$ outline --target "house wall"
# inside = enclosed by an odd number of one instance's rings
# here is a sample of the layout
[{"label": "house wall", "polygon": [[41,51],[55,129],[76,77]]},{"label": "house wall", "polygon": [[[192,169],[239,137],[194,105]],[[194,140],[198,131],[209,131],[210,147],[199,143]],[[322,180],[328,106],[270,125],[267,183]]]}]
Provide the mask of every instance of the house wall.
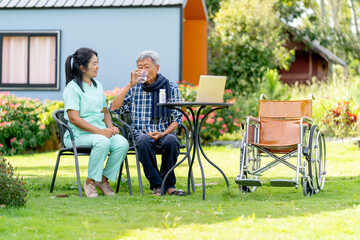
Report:
[{"label": "house wall", "polygon": [[105,91],[110,90],[117,86],[124,87],[129,82],[130,72],[136,69],[136,58],[141,51],[150,49],[158,52],[160,56],[160,72],[171,81],[176,82],[180,80],[181,62],[181,16],[182,6],[162,7],[114,8],[90,8],[12,9],[0,9],[0,30],[4,31],[25,30],[61,30],[60,47],[60,91],[10,91],[16,95],[44,99],[62,99],[62,92],[65,86],[64,64],[67,56],[73,53],[80,47],[89,47],[98,52],[100,68],[97,79],[102,83]]},{"label": "house wall", "polygon": [[283,68],[281,71],[281,79],[283,83],[289,84],[293,84],[297,81],[300,83],[305,83],[309,76],[309,53],[304,51],[296,51],[295,54],[295,60],[291,65],[288,71],[284,70]]},{"label": "house wall", "polygon": [[198,86],[200,75],[207,75],[207,20],[185,20],[184,25],[184,41],[183,64],[183,80]]},{"label": "house wall", "polygon": [[315,55],[314,58],[314,76],[315,76],[320,80],[325,81],[326,79],[329,75],[329,63],[325,60],[319,55]]},{"label": "house wall", "polygon": [[291,65],[289,71],[281,70],[281,78],[282,82],[290,85],[296,83],[294,82],[298,82],[301,84],[306,84],[308,80],[315,76],[320,80],[325,80],[329,73],[328,62],[322,57],[318,54],[313,52],[296,51],[295,56],[295,61]]},{"label": "house wall", "polygon": [[205,4],[203,0],[188,0],[184,9],[184,22],[183,63],[183,80],[191,83],[198,86],[200,75],[207,75],[207,17],[206,8]]}]

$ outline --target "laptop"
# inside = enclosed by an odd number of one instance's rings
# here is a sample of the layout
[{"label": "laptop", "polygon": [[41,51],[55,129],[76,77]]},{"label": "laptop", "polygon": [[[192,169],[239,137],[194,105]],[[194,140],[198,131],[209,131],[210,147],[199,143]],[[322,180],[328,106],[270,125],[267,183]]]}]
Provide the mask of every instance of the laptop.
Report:
[{"label": "laptop", "polygon": [[226,76],[217,76],[201,75],[200,78],[198,87],[197,92],[196,103],[222,103],[223,101],[224,89],[225,91]]}]

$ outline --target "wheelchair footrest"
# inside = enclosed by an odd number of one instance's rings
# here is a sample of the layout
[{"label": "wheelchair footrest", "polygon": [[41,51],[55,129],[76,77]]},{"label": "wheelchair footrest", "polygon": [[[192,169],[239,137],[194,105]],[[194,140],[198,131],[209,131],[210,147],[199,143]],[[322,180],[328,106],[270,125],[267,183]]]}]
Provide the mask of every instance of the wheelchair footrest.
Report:
[{"label": "wheelchair footrest", "polygon": [[262,186],[262,184],[260,180],[252,179],[236,179],[236,183],[239,185],[244,186]]},{"label": "wheelchair footrest", "polygon": [[278,179],[276,180],[270,180],[270,184],[273,186],[280,187],[295,187],[297,184],[298,183],[294,180]]}]

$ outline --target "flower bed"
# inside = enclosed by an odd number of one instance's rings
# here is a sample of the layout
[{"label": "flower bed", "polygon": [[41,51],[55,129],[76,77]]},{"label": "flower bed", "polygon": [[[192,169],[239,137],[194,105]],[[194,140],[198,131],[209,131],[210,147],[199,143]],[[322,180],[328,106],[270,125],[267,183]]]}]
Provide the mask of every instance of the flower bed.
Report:
[{"label": "flower bed", "polygon": [[51,117],[52,112],[62,107],[62,102],[56,101],[33,99],[24,97],[20,98],[10,94],[9,92],[2,92],[0,95],[0,104],[1,108],[0,121],[0,130],[1,134],[0,143],[0,152],[6,155],[12,155],[28,151],[33,151],[42,146],[44,146],[46,140],[50,139],[50,135],[54,135],[54,121]]}]

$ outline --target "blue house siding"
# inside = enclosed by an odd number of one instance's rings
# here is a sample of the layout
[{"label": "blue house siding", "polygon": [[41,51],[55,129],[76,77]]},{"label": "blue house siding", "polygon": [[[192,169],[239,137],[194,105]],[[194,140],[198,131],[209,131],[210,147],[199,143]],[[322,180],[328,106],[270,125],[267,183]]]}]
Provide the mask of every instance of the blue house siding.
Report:
[{"label": "blue house siding", "polygon": [[62,92],[65,86],[64,64],[67,56],[71,54],[79,47],[90,47],[97,51],[99,56],[100,70],[97,78],[103,85],[105,90],[110,90],[117,86],[124,87],[128,83],[131,71],[136,69],[136,57],[141,51],[149,49],[159,52],[160,58],[160,72],[173,82],[180,80],[181,68],[181,34],[182,6],[161,7],[97,8],[56,8],[0,9],[0,31],[12,31],[17,30],[21,31],[60,30],[60,89],[56,91],[9,91],[19,96],[44,99],[62,99]]}]

